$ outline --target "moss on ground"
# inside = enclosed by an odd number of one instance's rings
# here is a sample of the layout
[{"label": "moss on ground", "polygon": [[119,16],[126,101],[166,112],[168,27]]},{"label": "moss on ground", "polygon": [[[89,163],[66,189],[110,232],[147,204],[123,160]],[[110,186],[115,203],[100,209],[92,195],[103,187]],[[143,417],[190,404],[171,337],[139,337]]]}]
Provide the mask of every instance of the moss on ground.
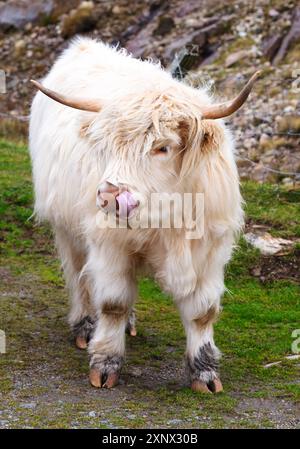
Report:
[{"label": "moss on ground", "polygon": [[[187,386],[183,362],[185,339],[183,329],[171,298],[164,295],[152,280],[145,278],[139,282],[138,323],[138,337],[127,340],[127,359],[120,385],[117,389],[99,391],[89,387],[87,354],[75,349],[66,320],[68,305],[67,295],[53,246],[51,233],[48,227],[35,225],[31,217],[33,200],[30,176],[30,168],[26,147],[1,141],[0,145],[1,187],[0,193],[1,229],[0,251],[1,297],[0,329],[6,330],[7,352],[0,355],[0,427],[44,427],[48,428],[85,427],[98,428],[131,427],[207,428],[216,427],[297,427],[299,423],[299,361],[285,360],[285,356],[291,354],[292,330],[300,328],[299,288],[293,280],[285,279],[263,283],[251,275],[251,269],[261,263],[261,256],[242,239],[227,270],[227,292],[223,301],[223,311],[215,329],[216,341],[223,353],[221,372],[226,391],[218,396],[196,395]],[[265,225],[273,235],[292,238],[299,235],[299,192],[283,190],[277,186],[260,185],[250,182],[242,185],[246,206],[246,212],[250,222]],[[283,359],[282,364],[266,369],[264,364]]]}]

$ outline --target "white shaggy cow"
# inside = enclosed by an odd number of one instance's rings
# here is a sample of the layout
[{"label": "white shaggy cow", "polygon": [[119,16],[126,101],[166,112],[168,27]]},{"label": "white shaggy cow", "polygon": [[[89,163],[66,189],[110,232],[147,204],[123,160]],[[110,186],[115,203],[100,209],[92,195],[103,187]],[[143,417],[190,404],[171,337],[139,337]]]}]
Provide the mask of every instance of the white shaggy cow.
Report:
[{"label": "white shaggy cow", "polygon": [[[181,316],[187,337],[186,360],[192,388],[197,391],[216,392],[223,390],[218,373],[219,352],[213,340],[213,323],[219,312],[221,296],[224,290],[224,267],[230,258],[235,237],[243,222],[242,202],[231,134],[220,119],[231,114],[244,103],[258,74],[255,74],[235,99],[221,104],[213,104],[205,90],[197,90],[174,79],[157,64],[134,59],[126,53],[90,39],[77,38],[56,62],[42,84],[32,81],[40,91],[33,100],[30,121],[30,145],[35,193],[35,213],[39,219],[49,221],[52,225],[71,297],[70,321],[78,348],[88,347],[90,357],[90,382],[95,387],[114,387],[117,383],[125,352],[125,331],[135,335],[133,306],[137,296],[136,275],[141,264],[150,267],[155,278],[166,292],[171,293]],[[198,193],[204,194],[204,233],[200,239],[186,239],[186,227],[154,228],[130,227],[130,221],[145,209],[151,195],[155,193]],[[126,223],[125,227],[101,226],[101,218],[107,213]]]}]

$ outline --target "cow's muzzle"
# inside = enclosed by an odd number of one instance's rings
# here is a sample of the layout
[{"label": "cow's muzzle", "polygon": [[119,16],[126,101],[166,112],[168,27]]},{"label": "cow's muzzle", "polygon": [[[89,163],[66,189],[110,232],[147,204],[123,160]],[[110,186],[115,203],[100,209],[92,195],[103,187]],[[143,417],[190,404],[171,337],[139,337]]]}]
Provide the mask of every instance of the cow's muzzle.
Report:
[{"label": "cow's muzzle", "polygon": [[98,207],[106,213],[116,214],[120,218],[125,219],[129,218],[133,215],[134,211],[139,205],[139,201],[135,199],[133,194],[129,191],[127,187],[122,185],[123,186],[116,185],[108,181],[104,181],[98,186],[97,193],[97,198],[96,203]]}]

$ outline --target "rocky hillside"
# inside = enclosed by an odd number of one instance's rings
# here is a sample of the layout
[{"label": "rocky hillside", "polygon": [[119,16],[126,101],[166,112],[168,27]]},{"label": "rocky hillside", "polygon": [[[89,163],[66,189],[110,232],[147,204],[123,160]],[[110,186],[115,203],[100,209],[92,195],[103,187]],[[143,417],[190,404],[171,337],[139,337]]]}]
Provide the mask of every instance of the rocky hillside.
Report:
[{"label": "rocky hillside", "polygon": [[246,106],[228,120],[235,132],[241,177],[264,181],[281,182],[291,188],[300,182],[300,7],[295,0],[236,0],[170,0],[130,0],[99,0],[87,1],[71,0],[67,2],[60,0],[10,0],[0,3],[0,68],[6,72],[6,93],[0,94],[0,134],[23,133],[27,125],[26,118],[33,93],[29,78],[43,78],[57,56],[75,34],[86,34],[126,48],[136,57],[159,59],[173,75],[197,86],[209,86],[218,98],[225,98],[232,96],[257,68],[263,69],[263,74]]}]

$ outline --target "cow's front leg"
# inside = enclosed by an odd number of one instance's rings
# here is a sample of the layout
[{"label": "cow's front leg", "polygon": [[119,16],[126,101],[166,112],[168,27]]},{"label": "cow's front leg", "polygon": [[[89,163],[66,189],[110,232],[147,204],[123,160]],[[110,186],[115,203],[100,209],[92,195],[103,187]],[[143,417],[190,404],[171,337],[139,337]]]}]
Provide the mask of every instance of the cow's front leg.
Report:
[{"label": "cow's front leg", "polygon": [[88,270],[93,282],[92,298],[97,315],[97,320],[93,336],[89,344],[88,349],[90,356],[90,382],[95,387],[99,387],[110,388],[115,386],[118,382],[120,372],[123,364],[125,353],[125,331],[132,308],[133,303],[136,297],[136,284],[133,278],[130,259],[127,254],[122,254],[122,249],[116,248],[110,243],[109,248],[106,243],[100,248],[94,248],[90,251],[89,258],[86,269]]},{"label": "cow's front leg", "polygon": [[125,352],[125,331],[128,318],[129,310],[126,304],[119,302],[108,300],[102,303],[95,332],[89,346],[89,352],[91,356],[90,363],[90,382],[95,387],[105,387],[109,388],[115,386],[118,382],[119,374],[123,364]]},{"label": "cow's front leg", "polygon": [[196,293],[186,298],[179,302],[179,307],[187,338],[186,357],[187,367],[192,389],[195,391],[207,393],[215,392],[217,393],[223,390],[221,380],[220,382],[218,371],[218,365],[220,353],[214,342],[213,335],[213,324],[217,317],[219,308],[219,301],[211,302],[206,301],[202,294]]}]

